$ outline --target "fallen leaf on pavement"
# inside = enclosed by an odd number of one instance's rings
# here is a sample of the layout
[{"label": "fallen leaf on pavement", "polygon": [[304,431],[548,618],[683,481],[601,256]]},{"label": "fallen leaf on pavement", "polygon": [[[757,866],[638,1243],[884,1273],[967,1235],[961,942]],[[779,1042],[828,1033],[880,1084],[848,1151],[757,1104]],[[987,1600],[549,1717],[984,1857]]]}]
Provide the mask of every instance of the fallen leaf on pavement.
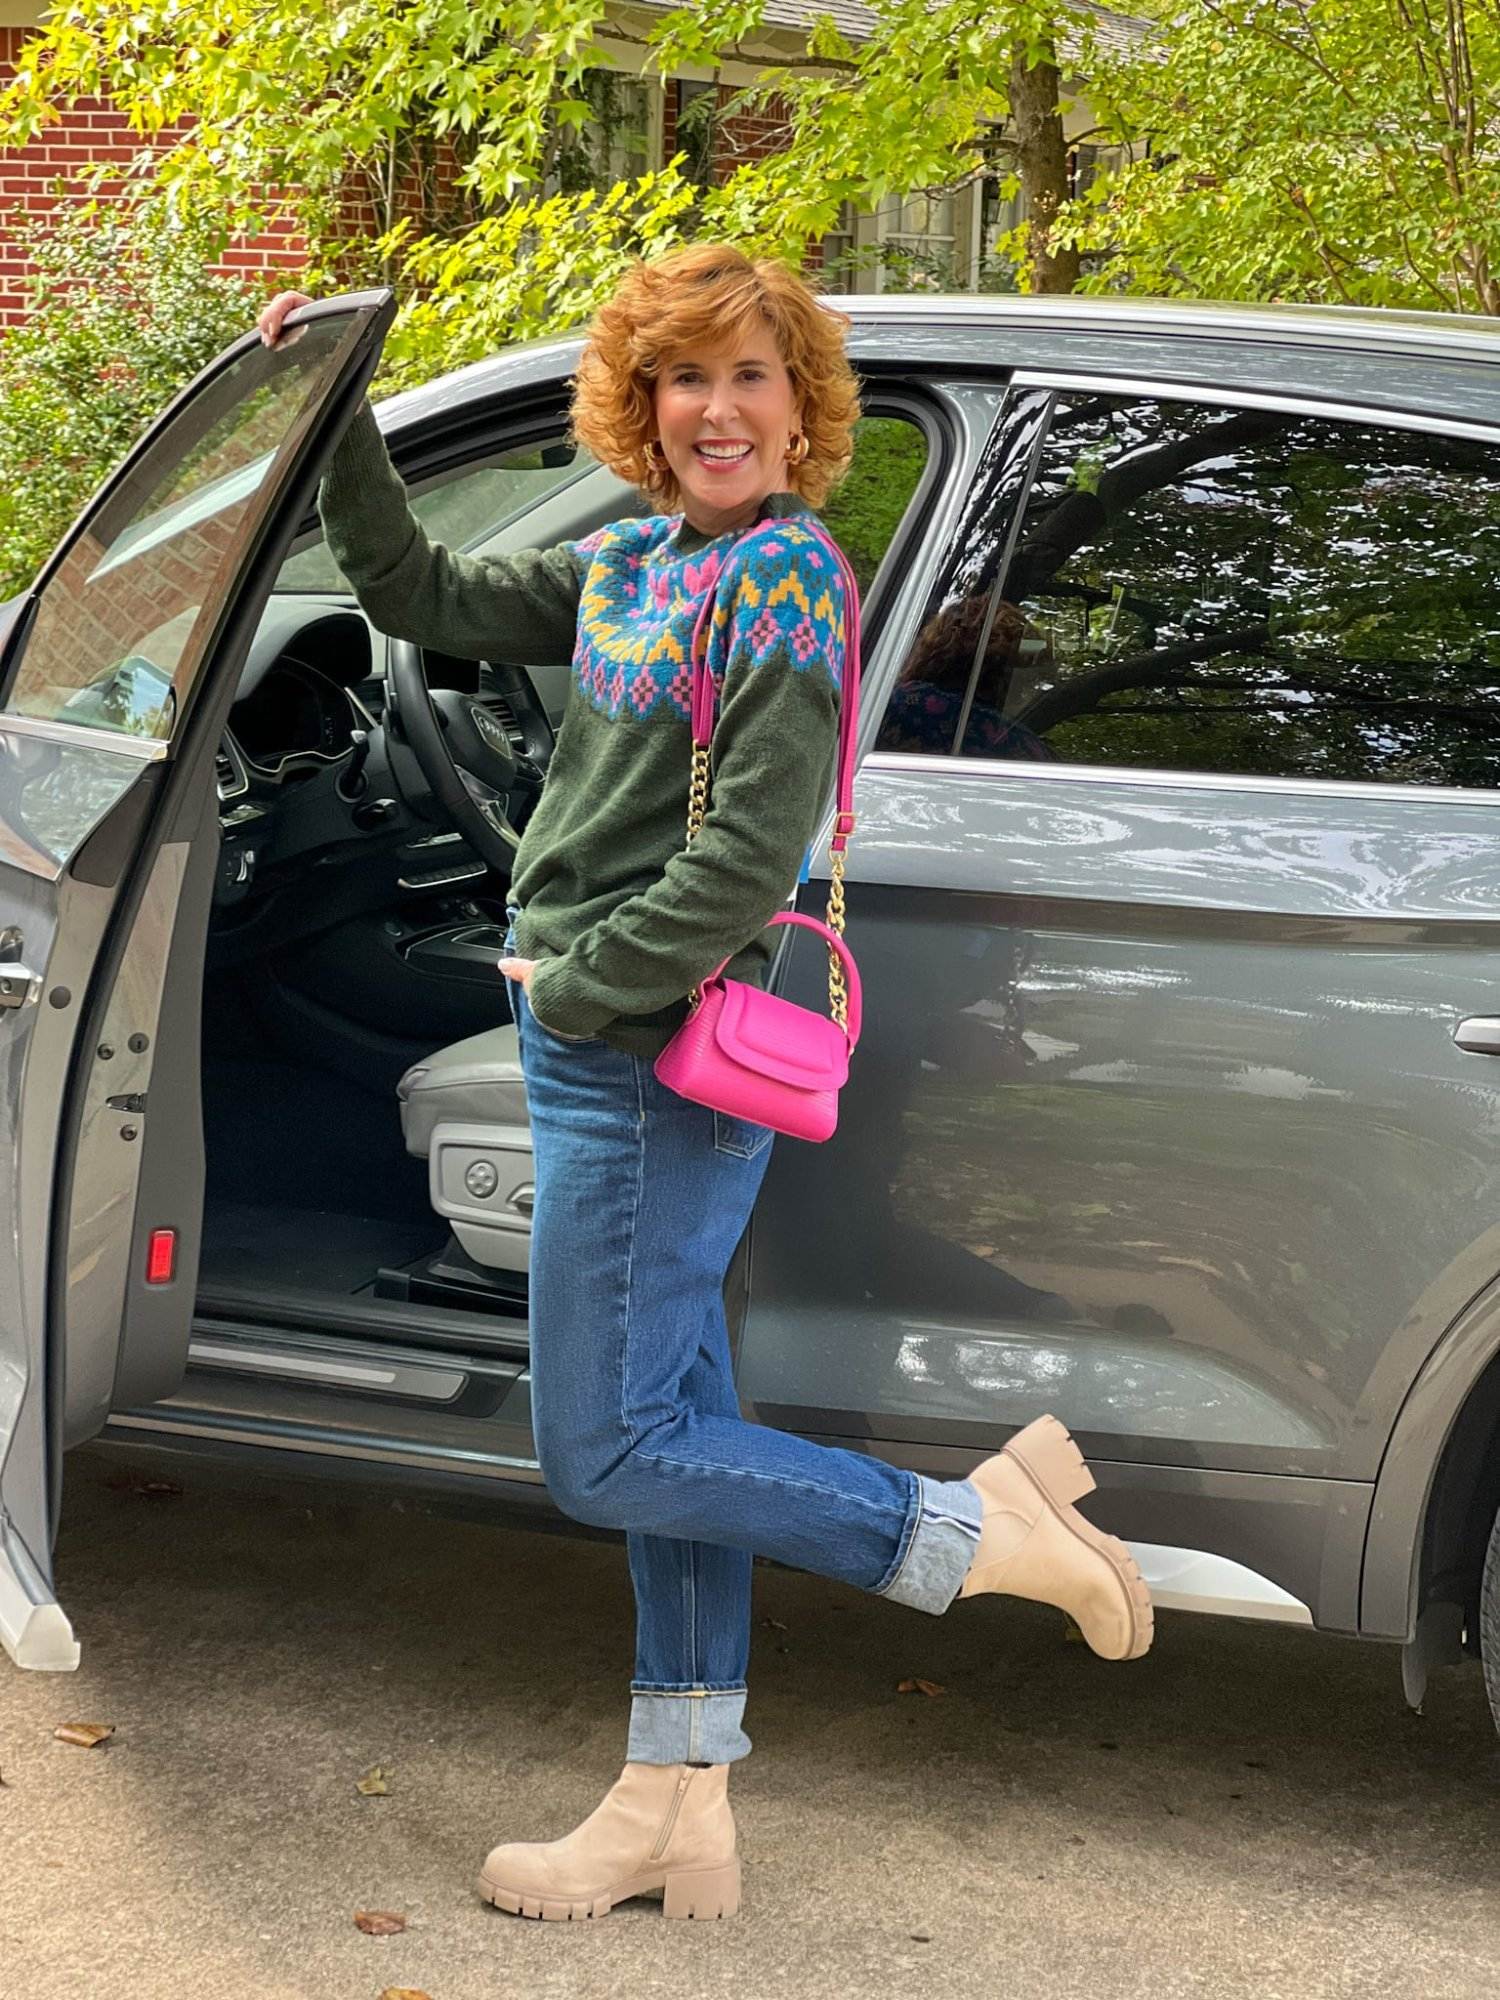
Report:
[{"label": "fallen leaf on pavement", "polygon": [[423,1990],[402,1987],[388,1987],[378,1996],[378,2000],[430,2000],[430,1996]]},{"label": "fallen leaf on pavement", "polygon": [[921,1678],[914,1677],[902,1680],[898,1685],[898,1692],[904,1693],[919,1692],[930,1697],[940,1696],[946,1693],[946,1687]]},{"label": "fallen leaf on pavement", "polygon": [[361,1910],[354,1913],[354,1923],[364,1933],[373,1936],[387,1936],[402,1933],[407,1927],[407,1919],[402,1915],[390,1912]]},{"label": "fallen leaf on pavement", "polygon": [[52,1733],[56,1740],[83,1748],[93,1748],[114,1734],[116,1726],[94,1723],[70,1723],[56,1727]]},{"label": "fallen leaf on pavement", "polygon": [[128,1471],[112,1475],[105,1483],[110,1490],[131,1492],[140,1497],[152,1498],[179,1497],[184,1493],[182,1486],[172,1481],[160,1479],[142,1479],[137,1475]]},{"label": "fallen leaf on pavement", "polygon": [[387,1795],[389,1789],[387,1781],[393,1773],[393,1767],[384,1767],[376,1765],[369,1768],[356,1782],[355,1788],[358,1793],[365,1796]]}]

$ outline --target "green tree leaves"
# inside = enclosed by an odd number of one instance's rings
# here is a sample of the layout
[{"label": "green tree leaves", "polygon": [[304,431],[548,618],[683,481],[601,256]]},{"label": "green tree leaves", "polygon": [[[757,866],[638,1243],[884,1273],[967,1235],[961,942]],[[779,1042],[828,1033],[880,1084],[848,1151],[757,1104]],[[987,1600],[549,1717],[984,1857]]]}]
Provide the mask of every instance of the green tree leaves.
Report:
[{"label": "green tree leaves", "polygon": [[1101,258],[1094,287],[1245,299],[1296,300],[1500,313],[1500,13],[1486,0],[1210,0],[1186,10],[1147,0],[1161,12],[1161,35],[1100,75],[1095,93],[1114,136],[1150,144],[1150,154],[1094,189],[1063,225],[1078,247]]},{"label": "green tree leaves", "polygon": [[[1087,16],[1045,0],[875,0],[872,33],[856,46],[825,16],[802,41],[765,22],[765,0],[716,0],[663,13],[643,28],[607,12],[607,0],[338,0],[311,32],[305,0],[70,0],[53,8],[0,101],[0,146],[32,140],[78,99],[110,95],[149,148],[129,173],[142,212],[190,229],[210,248],[288,221],[308,247],[301,282],[311,289],[383,279],[411,295],[390,351],[402,380],[437,371],[508,340],[577,322],[629,257],[670,245],[682,234],[723,236],[796,263],[837,221],[845,201],[864,208],[917,188],[948,188],[984,171],[987,140],[1007,113],[1012,77],[1051,63],[1062,15],[1076,56],[1087,40]],[[777,118],[785,150],[732,163],[716,185],[693,186],[686,160],[616,186],[578,139],[597,122],[601,78],[615,72],[620,43],[633,41],[652,90],[684,71],[749,77],[729,108]],[[1061,142],[1049,152],[1047,172],[1061,174]]]}]

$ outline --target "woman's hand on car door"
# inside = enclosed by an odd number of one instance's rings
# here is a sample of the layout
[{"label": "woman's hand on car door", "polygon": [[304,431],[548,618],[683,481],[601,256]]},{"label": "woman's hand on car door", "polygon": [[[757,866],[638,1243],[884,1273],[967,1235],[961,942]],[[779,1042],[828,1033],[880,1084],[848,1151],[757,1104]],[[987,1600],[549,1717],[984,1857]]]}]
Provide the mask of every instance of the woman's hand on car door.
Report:
[{"label": "woman's hand on car door", "polygon": [[[283,322],[288,315],[298,308],[313,303],[312,297],[293,291],[278,293],[269,301],[257,318],[256,325],[265,346],[275,346],[281,335]],[[295,329],[286,339],[291,345],[300,335],[301,329]]]}]

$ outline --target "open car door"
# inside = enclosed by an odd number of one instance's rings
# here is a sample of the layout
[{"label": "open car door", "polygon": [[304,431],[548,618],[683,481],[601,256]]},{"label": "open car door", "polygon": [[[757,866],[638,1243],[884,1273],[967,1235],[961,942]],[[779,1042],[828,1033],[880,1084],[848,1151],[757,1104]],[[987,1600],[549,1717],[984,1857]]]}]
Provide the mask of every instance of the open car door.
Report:
[{"label": "open car door", "polygon": [[395,307],[387,291],[305,307],[275,351],[247,334],[186,388],[99,492],[26,596],[0,611],[0,1645],[23,1667],[72,1668],[79,1650],[53,1590],[51,1568],[64,1447],[97,1433],[114,1404],[139,1405],[173,1392],[186,1369],[205,1183],[197,1067],[203,943],[219,847],[214,758],[247,650],[288,543],[311,505],[326,460],[367,387]]}]

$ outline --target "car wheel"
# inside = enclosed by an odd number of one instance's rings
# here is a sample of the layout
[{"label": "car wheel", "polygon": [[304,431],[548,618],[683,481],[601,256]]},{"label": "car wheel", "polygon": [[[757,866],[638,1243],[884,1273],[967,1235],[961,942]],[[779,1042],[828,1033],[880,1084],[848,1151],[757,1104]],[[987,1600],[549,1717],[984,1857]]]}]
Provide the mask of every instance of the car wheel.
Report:
[{"label": "car wheel", "polygon": [[1480,1586],[1478,1616],[1480,1655],[1491,1716],[1500,1731],[1500,1514],[1498,1512],[1490,1532]]}]

